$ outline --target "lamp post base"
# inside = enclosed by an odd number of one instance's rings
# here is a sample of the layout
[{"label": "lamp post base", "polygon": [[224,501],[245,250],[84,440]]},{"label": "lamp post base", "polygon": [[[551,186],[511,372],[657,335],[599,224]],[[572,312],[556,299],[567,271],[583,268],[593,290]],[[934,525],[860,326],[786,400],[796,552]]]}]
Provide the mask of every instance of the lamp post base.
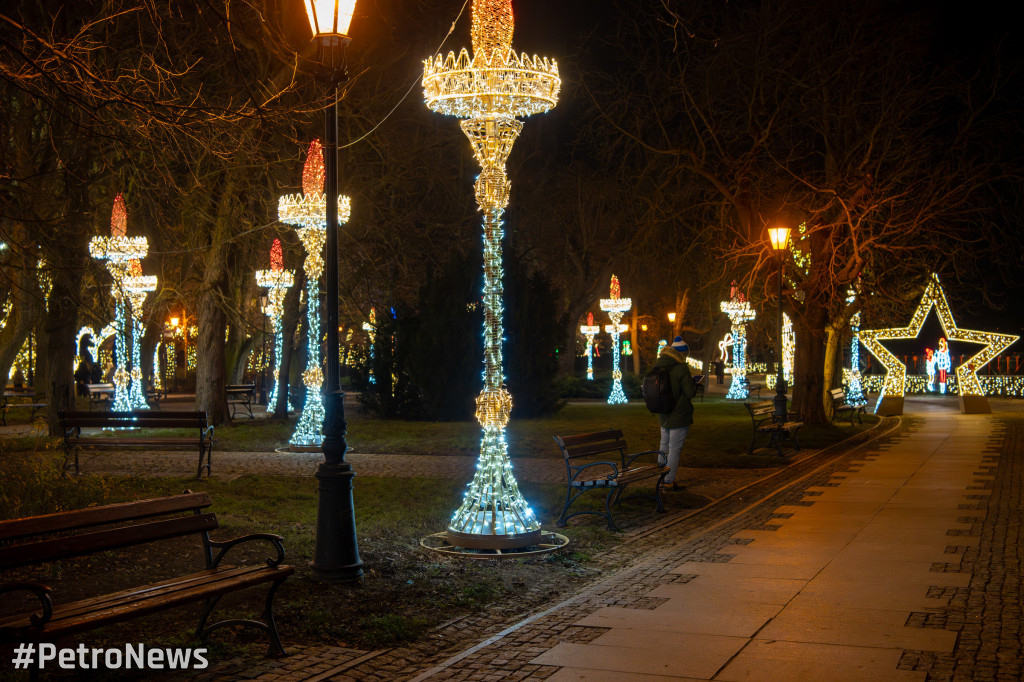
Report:
[{"label": "lamp post base", "polygon": [[774,408],[774,415],[775,419],[781,422],[785,422],[787,417],[787,397],[786,393],[787,387],[785,380],[780,376],[776,381],[776,393],[773,398]]}]

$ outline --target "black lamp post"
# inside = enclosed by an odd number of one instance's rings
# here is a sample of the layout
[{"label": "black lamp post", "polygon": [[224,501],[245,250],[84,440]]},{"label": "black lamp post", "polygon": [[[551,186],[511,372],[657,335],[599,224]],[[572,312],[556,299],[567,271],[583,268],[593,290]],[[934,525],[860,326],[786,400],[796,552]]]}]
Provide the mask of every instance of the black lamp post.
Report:
[{"label": "black lamp post", "polygon": [[774,417],[780,421],[785,421],[787,413],[787,386],[785,380],[783,368],[783,336],[782,303],[784,261],[785,254],[788,244],[790,229],[785,227],[776,227],[768,230],[772,248],[778,255],[778,295],[777,318],[778,341],[776,393],[773,399],[774,405]]},{"label": "black lamp post", "polygon": [[339,295],[338,290],[338,115],[337,108],[338,88],[348,80],[344,48],[351,39],[347,35],[356,0],[305,0],[305,6],[315,40],[319,46],[322,69],[318,75],[327,85],[328,104],[325,117],[324,154],[326,217],[326,235],[325,250],[327,358],[324,391],[325,412],[322,447],[325,459],[316,472],[319,488],[316,537],[314,558],[311,565],[314,577],[323,580],[352,580],[361,578],[363,572],[357,544],[352,491],[353,469],[344,459],[347,449],[344,410],[344,393],[340,390],[338,322]]}]

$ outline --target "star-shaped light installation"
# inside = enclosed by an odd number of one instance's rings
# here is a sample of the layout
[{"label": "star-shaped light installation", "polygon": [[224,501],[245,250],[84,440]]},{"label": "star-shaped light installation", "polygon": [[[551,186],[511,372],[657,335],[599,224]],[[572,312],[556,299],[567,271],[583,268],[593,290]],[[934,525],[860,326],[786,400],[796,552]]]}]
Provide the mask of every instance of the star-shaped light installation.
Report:
[{"label": "star-shaped light installation", "polygon": [[[324,179],[325,175],[323,153],[320,141],[314,139],[309,147],[302,178],[303,193],[281,197],[278,209],[279,221],[294,225],[307,253],[304,265],[306,276],[308,353],[306,370],[301,374],[307,390],[304,409],[289,443],[292,450],[319,450],[323,439],[321,431],[325,414],[321,392],[323,373],[321,366],[321,343],[319,286],[324,267],[323,249],[326,238],[326,197],[324,191]],[[350,217],[350,198],[339,194],[338,203],[338,225],[344,224]]]},{"label": "star-shaped light installation", "polygon": [[913,339],[917,338],[930,312],[934,307],[947,340],[983,344],[981,349],[956,368],[962,410],[966,412],[987,411],[987,402],[977,374],[980,369],[1018,340],[1019,336],[961,329],[956,324],[937,275],[933,275],[907,327],[869,330],[860,330],[860,342],[886,367],[887,373],[875,407],[875,412],[889,415],[902,413],[902,403],[906,385],[906,366],[892,353],[882,345],[881,341]]}]

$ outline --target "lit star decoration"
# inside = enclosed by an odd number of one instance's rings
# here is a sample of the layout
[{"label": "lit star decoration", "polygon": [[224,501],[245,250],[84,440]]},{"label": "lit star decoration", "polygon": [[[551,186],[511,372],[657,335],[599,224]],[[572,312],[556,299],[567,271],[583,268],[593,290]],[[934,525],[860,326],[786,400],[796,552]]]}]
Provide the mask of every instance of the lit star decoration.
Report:
[{"label": "lit star decoration", "polygon": [[[304,408],[290,442],[293,449],[318,449],[323,439],[321,431],[325,414],[321,392],[323,373],[321,366],[321,340],[319,296],[320,278],[324,270],[323,249],[326,238],[326,198],[324,192],[324,164],[322,148],[319,140],[312,140],[303,169],[303,193],[281,197],[278,208],[279,221],[293,225],[308,254],[303,265],[306,275],[308,352],[306,368],[302,375],[307,390]],[[350,218],[350,198],[339,194],[338,203],[338,221],[339,227]]]},{"label": "lit star decoration", "polygon": [[588,312],[586,325],[581,325],[580,330],[582,334],[586,336],[587,340],[587,347],[586,352],[588,361],[587,376],[588,380],[594,380],[593,365],[593,352],[595,335],[600,332],[600,326],[594,324],[593,313]]},{"label": "lit star decoration", "polygon": [[746,400],[749,396],[746,377],[747,372],[745,355],[746,347],[746,323],[755,319],[756,315],[743,293],[738,290],[734,283],[731,289],[731,299],[721,303],[721,310],[729,317],[731,324],[731,333],[733,340],[733,365],[731,369],[732,380],[725,398],[730,399]]},{"label": "lit star decoration", "polygon": [[[129,275],[123,280],[123,287],[130,304],[130,314],[132,326],[132,368],[130,374],[131,384],[129,392],[129,402],[133,410],[149,409],[142,382],[141,363],[141,348],[143,328],[142,321],[142,308],[148,293],[155,290],[157,286],[157,276],[143,276],[140,260],[131,260],[129,264]],[[156,374],[157,365],[154,365],[154,374]]]},{"label": "lit star decoration", "polygon": [[91,256],[97,259],[107,261],[106,266],[114,281],[112,290],[115,300],[115,363],[117,367],[114,373],[113,380],[115,391],[113,411],[129,411],[133,408],[128,390],[132,377],[130,373],[127,359],[125,322],[127,293],[124,287],[125,280],[129,275],[129,262],[143,258],[148,253],[148,243],[145,237],[126,237],[127,219],[126,207],[122,194],[118,194],[114,200],[111,223],[111,237],[93,237],[89,246]]},{"label": "lit star decoration", "polygon": [[516,55],[511,48],[514,20],[510,0],[472,0],[472,58],[466,50],[424,61],[423,87],[427,107],[436,112],[463,118],[460,124],[482,169],[475,183],[475,196],[483,217],[484,265],[483,305],[484,309],[484,387],[477,401],[477,417],[484,429],[477,471],[458,510],[453,515],[448,528],[448,542],[459,547],[482,549],[507,549],[531,546],[540,539],[540,522],[521,495],[512,472],[505,435],[512,399],[504,384],[502,365],[503,324],[502,215],[509,202],[510,184],[504,165],[523,124],[515,118],[545,112],[555,105],[560,87],[557,65],[551,60]]},{"label": "lit star decoration", "polygon": [[282,322],[284,310],[284,301],[287,291],[294,283],[294,272],[283,268],[283,255],[280,239],[274,239],[270,251],[271,269],[257,271],[255,275],[258,286],[267,288],[267,302],[263,312],[270,319],[274,342],[274,363],[272,369],[273,380],[268,402],[269,410],[277,404],[280,361],[283,351],[284,335]]},{"label": "lit star decoration", "polygon": [[961,397],[962,410],[968,411],[968,402],[984,401],[985,391],[977,375],[977,371],[1019,339],[1018,336],[960,329],[956,325],[937,275],[933,275],[907,327],[860,331],[860,338],[865,348],[881,362],[887,371],[874,411],[886,414],[902,414],[902,400],[906,390],[907,377],[906,366],[882,345],[881,341],[890,340],[916,339],[930,312],[934,307],[947,340],[984,344],[980,350],[956,368],[957,388]]},{"label": "lit star decoration", "polygon": [[629,327],[619,324],[624,313],[632,308],[631,298],[620,298],[621,289],[617,276],[611,275],[610,299],[600,299],[600,309],[608,313],[613,325],[605,325],[605,331],[612,334],[613,341],[612,374],[613,380],[611,392],[607,400],[608,405],[627,404],[628,400],[622,389],[622,373],[620,367],[620,333],[626,331]]}]

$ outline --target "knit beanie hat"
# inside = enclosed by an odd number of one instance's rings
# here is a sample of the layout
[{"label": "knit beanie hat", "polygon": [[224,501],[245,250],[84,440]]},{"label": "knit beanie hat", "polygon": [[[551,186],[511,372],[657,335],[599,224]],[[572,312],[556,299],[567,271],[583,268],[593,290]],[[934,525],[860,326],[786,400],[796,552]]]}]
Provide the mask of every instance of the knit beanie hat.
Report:
[{"label": "knit beanie hat", "polygon": [[683,340],[681,336],[676,336],[673,341],[671,347],[678,352],[688,352],[689,348],[685,341]]}]

